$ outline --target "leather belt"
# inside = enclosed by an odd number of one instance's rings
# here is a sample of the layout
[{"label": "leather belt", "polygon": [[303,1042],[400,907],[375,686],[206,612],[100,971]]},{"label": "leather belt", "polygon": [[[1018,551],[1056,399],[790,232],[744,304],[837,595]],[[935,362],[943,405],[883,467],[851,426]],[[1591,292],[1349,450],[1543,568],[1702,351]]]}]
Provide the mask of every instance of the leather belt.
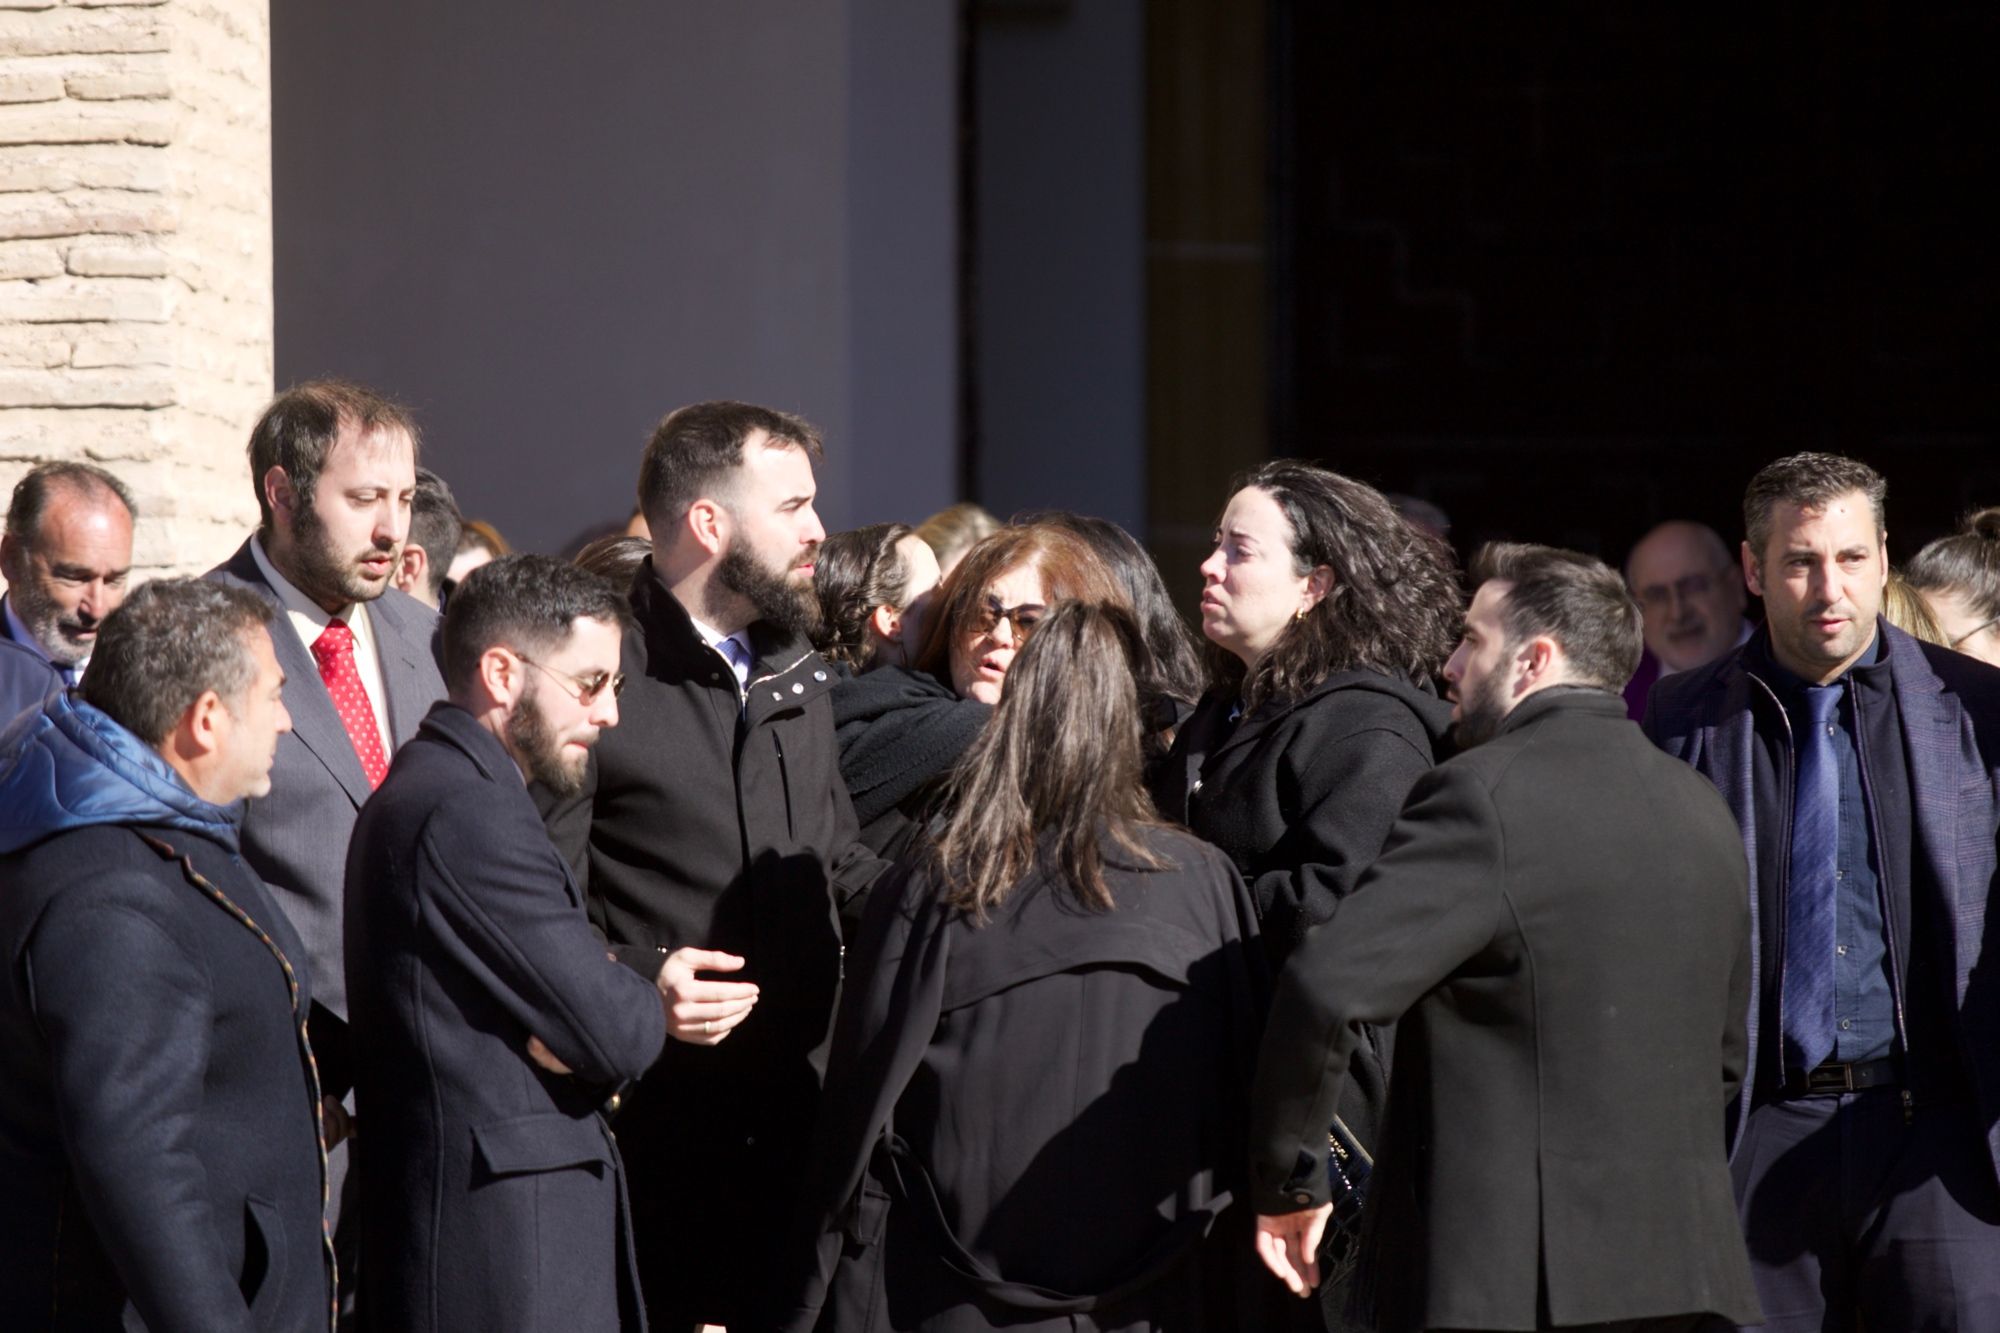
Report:
[{"label": "leather belt", "polygon": [[1848,1063],[1826,1062],[1810,1071],[1787,1071],[1787,1085],[1795,1088],[1801,1086],[1807,1093],[1852,1092],[1887,1086],[1900,1085],[1903,1080],[1901,1059],[1891,1056],[1872,1060]]}]

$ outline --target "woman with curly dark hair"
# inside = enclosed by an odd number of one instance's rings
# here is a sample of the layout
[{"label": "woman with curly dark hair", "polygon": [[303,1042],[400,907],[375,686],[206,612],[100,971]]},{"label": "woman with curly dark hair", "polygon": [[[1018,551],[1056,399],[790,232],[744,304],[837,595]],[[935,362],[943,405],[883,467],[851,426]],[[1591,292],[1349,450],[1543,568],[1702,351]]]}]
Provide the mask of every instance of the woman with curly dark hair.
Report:
[{"label": "woman with curly dark hair", "polygon": [[[1307,463],[1278,459],[1241,476],[1218,524],[1215,549],[1202,565],[1201,627],[1211,646],[1211,686],[1179,735],[1153,791],[1161,810],[1223,850],[1249,882],[1270,960],[1279,966],[1305,931],[1326,920],[1380,852],[1409,789],[1439,759],[1451,713],[1434,686],[1462,626],[1464,601],[1452,558],[1443,543],[1408,524],[1379,492],[1362,483]],[[1386,1039],[1375,1033],[1356,1059],[1340,1113],[1345,1129],[1370,1152],[1386,1101]]]}]

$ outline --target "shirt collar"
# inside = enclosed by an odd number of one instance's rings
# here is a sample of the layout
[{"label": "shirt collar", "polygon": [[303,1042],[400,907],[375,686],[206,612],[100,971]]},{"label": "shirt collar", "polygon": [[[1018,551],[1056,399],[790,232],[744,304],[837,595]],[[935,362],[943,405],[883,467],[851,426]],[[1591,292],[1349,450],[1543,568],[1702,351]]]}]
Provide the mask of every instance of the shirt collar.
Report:
[{"label": "shirt collar", "polygon": [[742,660],[747,662],[751,655],[747,639],[747,630],[726,635],[690,614],[689,621],[699,636],[710,646],[721,652],[732,661]]}]

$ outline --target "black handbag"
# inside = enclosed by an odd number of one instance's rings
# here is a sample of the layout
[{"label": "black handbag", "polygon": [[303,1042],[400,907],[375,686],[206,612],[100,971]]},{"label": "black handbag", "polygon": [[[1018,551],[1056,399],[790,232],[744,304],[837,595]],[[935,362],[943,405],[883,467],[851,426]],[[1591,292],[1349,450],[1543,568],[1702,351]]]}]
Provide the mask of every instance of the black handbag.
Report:
[{"label": "black handbag", "polygon": [[1332,1211],[1325,1229],[1317,1257],[1321,1275],[1322,1290],[1345,1287],[1352,1276],[1359,1255],[1362,1217],[1373,1158],[1336,1114],[1329,1132],[1328,1175]]}]

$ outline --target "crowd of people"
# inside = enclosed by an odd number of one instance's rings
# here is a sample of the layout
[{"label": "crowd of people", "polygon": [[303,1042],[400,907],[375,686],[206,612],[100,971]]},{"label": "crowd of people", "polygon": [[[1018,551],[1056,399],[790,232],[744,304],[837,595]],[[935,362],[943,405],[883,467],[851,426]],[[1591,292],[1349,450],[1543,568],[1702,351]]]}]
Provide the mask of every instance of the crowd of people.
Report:
[{"label": "crowd of people", "polygon": [[[12,493],[0,566],[0,1323],[9,1329],[1312,1330],[2000,1330],[2000,1000],[1985,948],[2000,842],[2000,510],[1890,568],[1885,479],[1854,459],[1809,452],[1770,461],[1745,492],[1740,549],[1700,523],[1662,523],[1615,569],[1575,551],[1496,542],[1463,569],[1428,514],[1318,465],[1273,460],[1218,494],[1215,547],[1197,570],[1160,570],[1133,536],[1104,519],[1051,510],[999,522],[973,506],[827,535],[814,509],[819,433],[799,416],[734,401],[686,405],[662,419],[638,460],[635,512],[566,559],[518,552],[460,512],[405,409],[358,384],[317,380],[281,392],[249,435],[259,527],[209,575],[129,585],[135,500],[113,473],[79,461],[37,466]],[[1199,637],[1167,589],[1200,575]]]}]

